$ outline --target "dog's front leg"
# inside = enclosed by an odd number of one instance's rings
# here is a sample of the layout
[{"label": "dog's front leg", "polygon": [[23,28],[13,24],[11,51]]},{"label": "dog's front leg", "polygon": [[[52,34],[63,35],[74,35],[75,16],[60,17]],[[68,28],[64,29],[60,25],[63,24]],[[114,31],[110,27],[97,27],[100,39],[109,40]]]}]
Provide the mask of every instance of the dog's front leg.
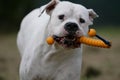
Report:
[{"label": "dog's front leg", "polygon": [[79,53],[75,53],[74,55],[76,56],[71,56],[73,57],[69,60],[63,62],[65,63],[62,63],[62,66],[61,66],[56,70],[54,74],[55,80],[80,80],[81,64],[82,60],[81,54]]}]

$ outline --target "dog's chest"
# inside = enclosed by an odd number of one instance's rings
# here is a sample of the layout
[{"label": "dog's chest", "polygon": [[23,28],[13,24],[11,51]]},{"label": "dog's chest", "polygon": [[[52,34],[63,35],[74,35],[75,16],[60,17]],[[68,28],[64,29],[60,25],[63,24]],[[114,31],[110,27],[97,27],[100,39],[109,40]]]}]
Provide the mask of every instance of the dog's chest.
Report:
[{"label": "dog's chest", "polygon": [[50,56],[53,58],[49,58],[48,61],[44,61],[44,59],[39,60],[38,57],[36,60],[32,60],[32,63],[30,67],[30,72],[29,70],[30,74],[34,75],[33,76],[32,79],[35,80],[57,80],[55,79],[56,77],[57,76],[65,74],[66,76],[66,73],[74,74],[75,70],[74,73],[72,70],[76,68],[77,69],[76,67],[80,65],[81,61],[79,62],[77,61],[81,59],[77,52],[75,53],[77,54],[71,55],[70,56],[68,52],[68,55],[66,57],[63,55],[64,58],[62,58],[62,55],[54,55]]}]

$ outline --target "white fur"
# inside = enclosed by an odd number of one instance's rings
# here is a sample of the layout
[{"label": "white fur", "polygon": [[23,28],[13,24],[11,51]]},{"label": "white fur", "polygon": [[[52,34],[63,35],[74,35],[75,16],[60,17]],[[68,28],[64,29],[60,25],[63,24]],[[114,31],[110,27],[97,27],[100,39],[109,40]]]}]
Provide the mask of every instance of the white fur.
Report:
[{"label": "white fur", "polygon": [[[88,27],[92,22],[89,17],[89,12],[86,8],[81,5],[70,3],[72,2],[62,1],[64,2],[59,2],[55,8],[52,12],[51,15],[46,13],[46,11],[44,11],[47,5],[43,6],[40,8],[34,10],[27,15],[23,20],[21,24],[21,27],[18,35],[17,42],[19,50],[21,55],[20,74],[20,80],[80,80],[80,73],[82,58],[82,46],[79,48],[73,49],[63,48],[55,43],[54,45],[48,45],[46,42],[46,38],[51,35],[65,36],[63,35],[65,35],[63,26],[64,28],[65,23],[70,22],[74,22],[79,25],[80,33],[79,32],[78,36],[84,35],[87,33],[88,29]],[[61,21],[57,19],[59,14],[65,14],[66,16],[66,18],[64,22],[61,22]],[[86,23],[83,24],[79,23],[79,17],[81,17],[85,19]],[[55,1],[59,1],[57,0],[53,0],[50,2]]]}]

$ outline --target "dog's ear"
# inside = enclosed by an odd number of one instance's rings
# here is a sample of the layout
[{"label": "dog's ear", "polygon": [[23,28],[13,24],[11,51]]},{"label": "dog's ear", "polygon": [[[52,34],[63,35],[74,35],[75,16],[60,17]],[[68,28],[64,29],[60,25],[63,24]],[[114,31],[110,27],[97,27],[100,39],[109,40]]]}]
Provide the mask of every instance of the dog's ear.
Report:
[{"label": "dog's ear", "polygon": [[45,8],[48,15],[51,15],[52,12],[55,7],[60,1],[58,0],[51,0],[46,6],[46,8]]},{"label": "dog's ear", "polygon": [[89,18],[91,22],[92,25],[93,23],[94,18],[99,17],[93,9],[88,9],[89,17]]},{"label": "dog's ear", "polygon": [[51,15],[52,12],[55,7],[60,1],[61,0],[51,0],[40,13],[39,18],[44,12],[45,10],[47,14],[50,15]]}]

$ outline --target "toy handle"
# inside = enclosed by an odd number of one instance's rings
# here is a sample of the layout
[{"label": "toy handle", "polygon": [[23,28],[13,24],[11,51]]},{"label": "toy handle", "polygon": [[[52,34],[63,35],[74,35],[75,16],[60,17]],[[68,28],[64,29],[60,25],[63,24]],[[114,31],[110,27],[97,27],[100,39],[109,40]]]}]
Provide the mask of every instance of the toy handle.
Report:
[{"label": "toy handle", "polygon": [[111,47],[111,43],[100,36],[96,34],[96,30],[94,29],[89,29],[88,34],[90,37],[97,37],[99,40],[100,38],[99,43],[101,39],[101,41],[105,42],[103,43],[105,44],[110,47]]},{"label": "toy handle", "polygon": [[98,35],[96,35],[96,37],[103,41],[106,45],[111,46],[111,43],[108,41],[104,39]]}]

